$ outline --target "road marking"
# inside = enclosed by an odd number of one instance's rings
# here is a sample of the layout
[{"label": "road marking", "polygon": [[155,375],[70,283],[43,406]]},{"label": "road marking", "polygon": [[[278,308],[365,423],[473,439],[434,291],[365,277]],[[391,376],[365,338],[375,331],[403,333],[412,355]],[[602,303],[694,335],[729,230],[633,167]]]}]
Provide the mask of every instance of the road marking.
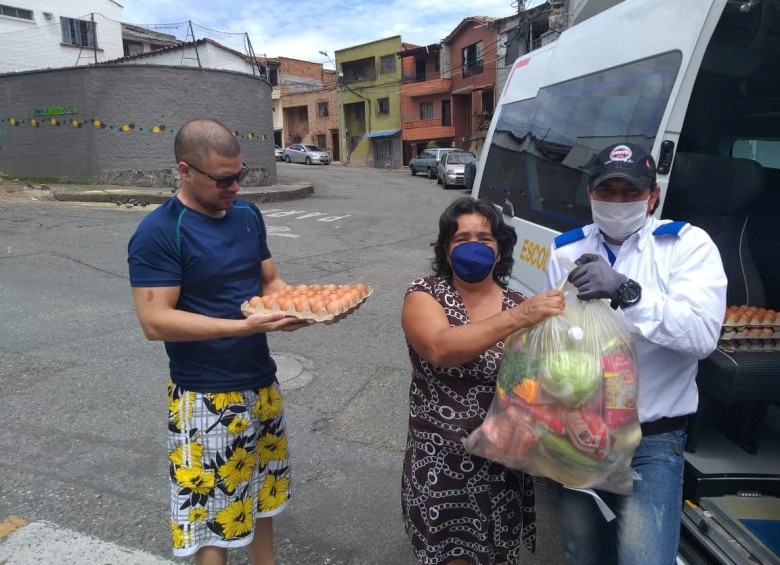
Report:
[{"label": "road marking", "polygon": [[266,226],[268,235],[272,235],[284,237],[297,238],[301,235],[291,233],[287,233],[292,229],[287,226]]},{"label": "road marking", "polygon": [[352,216],[349,214],[339,216],[331,215],[324,212],[308,212],[304,210],[285,210],[280,208],[264,209],[263,212],[263,216],[267,218],[270,217],[285,217],[298,220],[316,218],[315,221],[324,222],[333,222]]},{"label": "road marking", "polygon": [[0,522],[0,539],[4,538],[20,528],[28,524],[28,522],[22,518],[14,515],[11,515],[4,520]]},{"label": "road marking", "polygon": [[28,565],[32,563],[56,563],[60,565],[78,565],[100,563],[115,565],[181,565],[180,562],[164,559],[145,552],[130,549],[108,542],[47,522],[33,522],[28,524],[20,517],[12,516],[3,521],[0,525],[16,524],[17,528],[5,537],[0,534],[0,562],[4,565]]}]

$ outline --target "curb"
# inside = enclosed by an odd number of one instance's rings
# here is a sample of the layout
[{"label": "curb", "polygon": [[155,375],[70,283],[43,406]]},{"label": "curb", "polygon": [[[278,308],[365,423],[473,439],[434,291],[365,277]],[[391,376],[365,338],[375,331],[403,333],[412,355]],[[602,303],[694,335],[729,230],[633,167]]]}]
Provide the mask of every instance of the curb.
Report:
[{"label": "curb", "polygon": [[[94,188],[62,186],[50,186],[54,200],[66,202],[81,202],[104,203],[126,202],[131,199],[151,204],[162,204],[174,195],[171,189],[167,189],[136,187]],[[278,202],[305,198],[313,194],[313,185],[309,183],[298,183],[287,185],[273,185],[265,187],[243,187],[237,195],[240,199],[258,203]]]}]

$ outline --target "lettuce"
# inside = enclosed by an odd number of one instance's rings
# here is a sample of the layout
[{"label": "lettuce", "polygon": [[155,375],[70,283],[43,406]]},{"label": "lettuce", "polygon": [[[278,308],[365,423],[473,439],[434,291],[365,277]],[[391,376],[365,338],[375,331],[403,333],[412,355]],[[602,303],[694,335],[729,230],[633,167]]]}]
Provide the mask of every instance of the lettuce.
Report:
[{"label": "lettuce", "polygon": [[595,356],[578,351],[566,350],[559,350],[546,355],[540,373],[540,382],[544,390],[568,406],[577,406],[582,404],[599,388],[602,376],[599,362]]}]

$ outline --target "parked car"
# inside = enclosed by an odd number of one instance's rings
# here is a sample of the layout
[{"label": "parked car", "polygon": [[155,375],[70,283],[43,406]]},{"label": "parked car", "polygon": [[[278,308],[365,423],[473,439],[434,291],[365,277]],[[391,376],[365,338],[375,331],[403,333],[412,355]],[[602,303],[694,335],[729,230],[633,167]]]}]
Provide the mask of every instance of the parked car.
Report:
[{"label": "parked car", "polygon": [[421,154],[416,157],[411,159],[409,165],[411,173],[414,177],[419,172],[424,172],[430,180],[436,177],[437,164],[444,154],[451,152],[460,151],[456,148],[430,148],[424,150]]},{"label": "parked car", "polygon": [[283,161],[284,159],[284,152],[283,148],[278,145],[275,144],[275,159],[278,161]]},{"label": "parked car", "polygon": [[307,165],[318,164],[329,165],[331,161],[328,152],[315,145],[296,143],[288,146],[284,151],[284,160],[288,163],[302,163]]},{"label": "parked car", "polygon": [[443,185],[445,189],[455,186],[465,186],[464,177],[466,164],[477,159],[475,155],[469,152],[458,151],[456,152],[449,152],[444,154],[439,161],[437,165],[437,182]]}]

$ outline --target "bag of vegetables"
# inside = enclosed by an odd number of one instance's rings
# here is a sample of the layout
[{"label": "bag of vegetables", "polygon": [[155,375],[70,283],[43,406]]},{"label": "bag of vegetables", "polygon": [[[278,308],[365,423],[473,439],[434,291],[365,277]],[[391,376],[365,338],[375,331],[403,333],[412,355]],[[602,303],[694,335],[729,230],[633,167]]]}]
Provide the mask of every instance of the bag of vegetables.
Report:
[{"label": "bag of vegetables", "polygon": [[641,437],[636,408],[637,381],[634,346],[625,323],[605,300],[580,301],[576,297],[576,289],[564,281],[566,309],[563,315],[548,319],[532,328],[513,333],[504,341],[504,358],[499,372],[494,400],[482,425],[463,440],[467,451],[534,475],[545,476],[567,486],[579,488],[596,488],[621,494],[630,493],[633,483],[630,462]]}]

